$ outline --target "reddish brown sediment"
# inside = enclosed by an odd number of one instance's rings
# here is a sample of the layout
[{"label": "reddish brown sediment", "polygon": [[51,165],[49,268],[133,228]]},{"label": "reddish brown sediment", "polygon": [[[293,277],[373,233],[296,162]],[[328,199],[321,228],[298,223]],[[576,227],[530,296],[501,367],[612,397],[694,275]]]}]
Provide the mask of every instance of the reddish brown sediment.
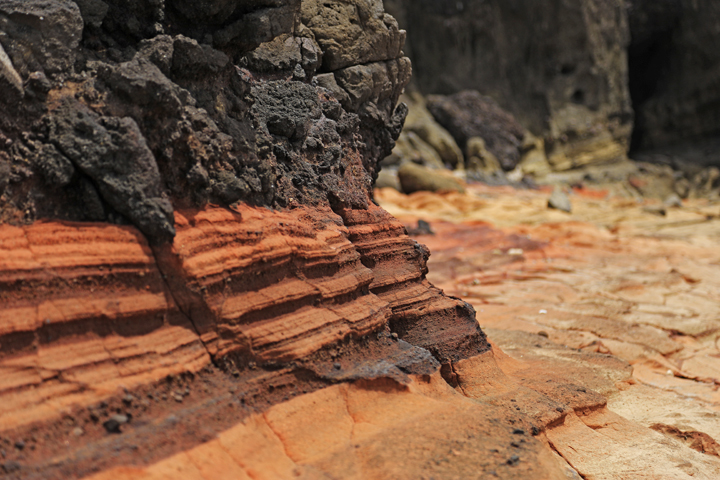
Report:
[{"label": "reddish brown sediment", "polygon": [[[425,280],[427,251],[407,236],[403,226],[375,205],[364,211],[344,210],[341,217],[329,209],[300,207],[280,212],[260,207],[238,206],[231,209],[214,207],[176,212],[176,238],[172,244],[151,247],[134,227],[43,221],[26,227],[0,226],[2,296],[0,345],[2,377],[0,429],[4,438],[21,437],[43,428],[54,436],[64,436],[63,418],[93,433],[74,440],[70,457],[45,440],[33,445],[33,456],[51,453],[65,458],[58,467],[39,460],[33,474],[48,477],[86,473],[104,423],[114,412],[131,412],[139,433],[128,438],[145,435],[146,462],[199,443],[204,437],[169,442],[173,445],[153,448],[157,427],[147,426],[173,414],[192,427],[199,418],[216,417],[208,422],[209,432],[219,432],[258,409],[335,381],[387,377],[407,384],[407,374],[437,371],[439,363],[459,360],[490,348],[465,303],[445,297]],[[218,422],[217,416],[228,407],[214,404],[213,397],[227,397],[228,388],[237,393],[236,401],[256,405]],[[222,367],[230,380],[205,372],[213,363]],[[203,392],[185,402],[186,393],[204,382]],[[114,465],[111,458],[94,465],[94,469]],[[187,385],[186,390],[171,390],[173,382]],[[29,456],[19,451],[10,456],[27,461]],[[146,393],[152,401],[139,401]]]},{"label": "reddish brown sediment", "polygon": [[0,363],[2,373],[0,426],[5,430],[56,417],[65,408],[92,403],[117,392],[119,388],[131,388],[158,380],[169,374],[198,370],[211,360],[194,331],[191,323],[178,308],[158,269],[151,251],[144,238],[134,228],[104,225],[42,222],[26,227],[1,226],[0,231],[0,276],[2,301],[0,311],[2,357]]},{"label": "reddish brown sediment", "polygon": [[[705,406],[695,401],[689,429],[658,415],[639,416],[638,403],[673,399],[644,391],[668,365],[677,370],[676,381],[697,382],[710,376],[703,332],[678,337],[632,316],[649,314],[644,308],[619,308],[631,301],[652,305],[652,291],[682,284],[692,288],[682,295],[712,294],[712,250],[660,240],[610,233],[585,222],[499,228],[483,223],[455,224],[430,220],[436,235],[420,237],[432,250],[430,278],[448,293],[469,300],[496,345],[489,349],[469,306],[432,286],[425,277],[428,250],[407,236],[403,224],[375,205],[363,211],[297,208],[281,211],[245,206],[177,212],[174,244],[150,247],[133,227],[55,222],[1,228],[3,256],[2,353],[3,382],[1,442],[26,441],[28,449],[7,449],[8,461],[22,465],[22,478],[259,478],[342,476],[346,478],[444,478],[494,472],[502,478],[560,478],[579,473],[588,478],[621,478],[639,465],[657,478],[713,477],[719,466],[691,442],[678,442],[671,432],[694,432],[710,446],[715,434]],[[131,415],[118,434],[106,433],[103,423],[115,413]],[[667,266],[689,254],[693,260],[693,273]],[[646,422],[662,417],[670,438],[647,428]],[[715,397],[701,381],[695,389],[707,401]],[[595,292],[593,285],[619,296],[635,295],[622,301]],[[693,329],[699,319],[689,316],[682,325]],[[609,270],[627,271],[613,281]],[[681,454],[688,464],[671,463]],[[630,274],[633,265],[648,272]]]}]

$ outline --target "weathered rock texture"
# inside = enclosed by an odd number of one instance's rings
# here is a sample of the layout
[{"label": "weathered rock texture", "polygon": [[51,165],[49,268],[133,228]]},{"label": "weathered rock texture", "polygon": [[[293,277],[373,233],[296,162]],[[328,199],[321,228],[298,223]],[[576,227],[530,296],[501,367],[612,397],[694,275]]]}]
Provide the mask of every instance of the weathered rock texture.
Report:
[{"label": "weathered rock texture", "polygon": [[628,74],[626,49],[630,41],[626,9],[623,0],[586,0],[575,2],[526,0],[517,2],[472,0],[459,2],[452,0],[392,0],[387,2],[388,8],[408,31],[408,52],[414,64],[414,81],[422,92],[428,94],[452,94],[464,90],[475,90],[494,99],[533,133],[545,137],[548,158],[555,169],[562,170],[589,163],[606,162],[623,158],[629,145],[633,117],[627,79]]},{"label": "weathered rock texture", "polygon": [[2,81],[4,108],[0,117],[3,168],[11,171],[3,186],[2,215],[5,222],[26,223],[41,218],[133,223],[154,242],[168,241],[174,235],[173,208],[242,202],[271,207],[286,207],[292,204],[330,205],[334,208],[366,208],[368,189],[377,173],[377,162],[390,152],[402,126],[406,109],[394,107],[410,75],[410,62],[400,54],[405,35],[382,9],[382,3],[346,2],[206,2],[197,7],[191,2],[94,2],[6,0],[0,3]]},{"label": "weathered rock texture", "polygon": [[[573,392],[573,388],[545,377],[548,373],[528,370],[530,365],[546,365],[551,372],[565,372],[565,380],[607,396],[607,407],[576,410],[555,422],[546,431],[548,441],[581,477],[589,479],[684,478],[714,478],[720,475],[720,461],[714,451],[720,432],[718,381],[720,377],[718,322],[720,221],[718,205],[691,199],[659,216],[636,201],[609,197],[607,191],[572,189],[573,213],[547,209],[548,192],[470,185],[466,194],[422,192],[407,196],[387,189],[377,193],[376,199],[410,228],[419,217],[429,222],[435,234],[418,236],[433,250],[428,278],[447,292],[467,299],[477,309],[477,318],[493,344],[518,363],[510,366],[494,350],[499,366],[510,377],[523,378],[523,385],[547,395],[549,391]],[[604,379],[577,376],[580,372],[559,362],[588,366]]]}]

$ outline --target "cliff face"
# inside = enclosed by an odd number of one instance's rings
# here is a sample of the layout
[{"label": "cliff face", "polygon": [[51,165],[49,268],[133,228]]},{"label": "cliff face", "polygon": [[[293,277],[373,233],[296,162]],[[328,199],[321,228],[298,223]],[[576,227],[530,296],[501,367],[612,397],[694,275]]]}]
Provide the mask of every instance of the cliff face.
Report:
[{"label": "cliff face", "polygon": [[[3,189],[3,219],[18,223],[49,217],[69,220],[130,221],[156,242],[173,238],[173,208],[242,202],[271,207],[298,205],[330,205],[334,208],[367,208],[367,191],[376,172],[376,161],[389,153],[403,123],[404,109],[395,110],[397,99],[410,76],[410,62],[399,54],[405,36],[379,4],[318,4],[311,2],[207,2],[201,8],[187,3],[72,1],[42,2],[3,1],[0,5],[0,19],[3,31],[3,58],[2,168],[9,171],[9,180]],[[334,7],[350,9],[337,17]]]},{"label": "cliff face", "polygon": [[557,169],[565,169],[586,163],[608,161],[623,158],[629,145],[633,117],[627,81],[627,49],[630,39],[626,10],[622,1],[589,0],[576,2],[494,1],[411,1],[396,0],[387,2],[388,8],[408,31],[408,51],[414,66],[414,82],[423,93],[451,94],[463,90],[476,90],[495,99],[533,133],[545,137],[549,162]]}]

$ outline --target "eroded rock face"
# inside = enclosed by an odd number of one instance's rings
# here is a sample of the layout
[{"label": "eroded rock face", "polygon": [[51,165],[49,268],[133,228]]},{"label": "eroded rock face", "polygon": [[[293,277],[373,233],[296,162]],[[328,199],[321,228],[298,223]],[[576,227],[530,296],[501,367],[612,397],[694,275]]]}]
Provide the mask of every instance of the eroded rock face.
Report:
[{"label": "eroded rock face", "polygon": [[[154,427],[136,437],[148,454],[141,464],[174,454],[211,436],[249,417],[251,410],[258,412],[292,397],[343,382],[389,382],[402,390],[419,378],[442,380],[453,364],[491,349],[469,305],[438,290],[425,280],[429,251],[408,237],[403,226],[372,202],[370,189],[382,159],[392,151],[408,109],[396,103],[410,76],[410,62],[401,53],[404,34],[378,2],[223,1],[175,2],[101,0],[24,2],[0,1],[2,35],[0,144],[0,436],[24,437],[32,428],[45,428],[51,437],[67,411],[74,418],[73,459],[48,463],[63,441],[36,443],[1,465],[26,476],[75,478],[135,460],[108,455],[98,438],[163,421],[168,429],[202,429],[197,435],[168,435]],[[217,403],[231,388],[237,399]],[[155,441],[161,433],[170,443]]]},{"label": "eroded rock face", "polygon": [[[342,3],[353,12],[334,17],[331,8],[308,2],[175,2],[166,4],[154,2],[7,2],[0,3],[5,56],[1,55],[3,98],[8,107],[0,120],[3,148],[11,166],[11,175],[4,192],[2,214],[5,221],[28,222],[45,217],[72,220],[105,220],[134,223],[156,243],[173,237],[172,205],[189,208],[238,202],[275,207],[293,205],[330,205],[334,208],[366,208],[369,187],[377,174],[377,162],[390,152],[402,126],[406,110],[394,107],[410,75],[410,62],[400,54],[404,35],[378,2],[369,7],[363,2]],[[121,147],[108,136],[111,130],[134,137]],[[133,165],[115,167],[111,162],[127,155],[136,158]],[[332,29],[337,19],[348,22],[348,28]],[[339,64],[332,55],[344,58]],[[141,177],[127,177],[132,171]]]}]

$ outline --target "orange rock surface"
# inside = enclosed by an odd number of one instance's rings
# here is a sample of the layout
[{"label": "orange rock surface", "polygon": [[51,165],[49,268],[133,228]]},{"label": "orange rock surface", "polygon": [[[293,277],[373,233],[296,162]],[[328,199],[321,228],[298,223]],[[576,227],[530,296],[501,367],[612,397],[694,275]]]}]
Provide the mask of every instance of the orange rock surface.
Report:
[{"label": "orange rock surface", "polygon": [[601,200],[584,192],[572,196],[573,214],[546,209],[548,192],[512,191],[506,188],[475,187],[464,197],[455,193],[401,195],[388,190],[375,193],[381,204],[412,228],[419,217],[429,222],[435,234],[416,237],[432,250],[428,278],[450,295],[461,296],[476,308],[478,321],[491,340],[520,365],[507,373],[530,379],[535,388],[562,388],[524,371],[528,364],[550,367],[559,357],[547,344],[568,346],[579,355],[588,351],[608,360],[617,359],[627,362],[626,369],[614,367],[599,376],[612,380],[612,384],[599,385],[591,374],[580,378],[563,367],[567,380],[599,393],[608,400],[606,409],[580,409],[549,425],[546,434],[551,446],[584,478],[717,478],[720,472],[713,444],[720,436],[720,397],[716,394],[720,376],[714,366],[720,353],[717,346],[720,291],[720,220],[720,206],[703,201],[685,201],[683,207],[672,209],[660,216],[644,203],[617,197]]},{"label": "orange rock surface", "polygon": [[[44,478],[76,476],[118,463],[109,456],[99,463],[89,460],[84,450],[102,451],[101,440],[114,413],[124,415],[121,431],[136,428],[151,452],[142,463],[182,450],[279,401],[343,380],[383,378],[409,383],[408,374],[438,371],[437,359],[447,363],[490,348],[464,302],[445,297],[425,280],[427,252],[406,235],[403,226],[378,207],[336,214],[329,209],[298,208],[282,212],[242,206],[233,209],[219,208],[176,212],[177,235],[173,243],[153,247],[132,227],[42,221],[26,227],[0,226],[0,292],[0,434],[10,446],[16,438],[32,438],[33,453],[10,451],[20,461],[35,461],[35,473]],[[160,447],[153,444],[158,422],[173,416],[209,432],[199,436],[179,437]],[[39,428],[54,432],[42,440],[32,433]],[[138,448],[128,434],[116,441]],[[237,412],[235,403],[260,405]],[[201,394],[186,400],[192,389],[201,389]],[[219,407],[218,393],[230,398]],[[414,347],[399,337],[433,352]],[[199,419],[193,409],[204,410]],[[224,418],[230,408],[233,418]],[[368,344],[370,334],[378,337]]]}]

